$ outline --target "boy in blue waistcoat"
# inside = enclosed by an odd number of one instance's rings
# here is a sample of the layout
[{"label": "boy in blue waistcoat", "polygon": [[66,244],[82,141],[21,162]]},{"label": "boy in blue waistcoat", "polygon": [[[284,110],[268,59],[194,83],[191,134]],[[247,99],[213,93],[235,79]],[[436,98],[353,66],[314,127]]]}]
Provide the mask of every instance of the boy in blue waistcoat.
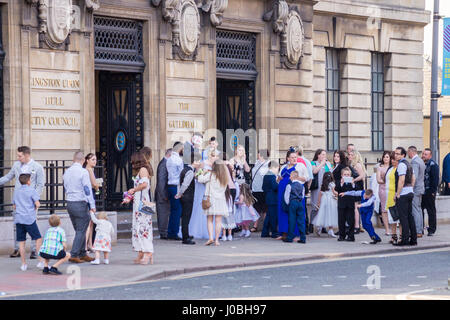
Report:
[{"label": "boy in blue waistcoat", "polygon": [[286,239],[283,239],[284,242],[293,242],[295,235],[295,227],[297,223],[300,234],[300,240],[296,241],[299,243],[306,243],[306,235],[305,216],[302,201],[304,197],[304,186],[300,179],[298,171],[293,171],[290,176],[291,183],[287,186],[285,191],[284,196],[285,203],[289,205],[288,228],[288,234]]},{"label": "boy in blue waistcoat", "polygon": [[360,211],[363,228],[367,231],[372,240],[371,244],[375,244],[381,241],[380,237],[375,233],[371,220],[373,214],[374,206],[376,198],[371,189],[359,191],[351,191],[345,192],[340,194],[340,196],[353,196],[361,198],[361,203],[356,206]]}]

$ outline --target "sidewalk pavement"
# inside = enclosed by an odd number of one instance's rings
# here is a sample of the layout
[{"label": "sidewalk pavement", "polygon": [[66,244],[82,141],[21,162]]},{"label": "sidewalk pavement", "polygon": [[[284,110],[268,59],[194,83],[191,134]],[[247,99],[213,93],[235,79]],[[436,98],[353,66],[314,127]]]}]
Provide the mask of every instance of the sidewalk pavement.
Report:
[{"label": "sidewalk pavement", "polygon": [[[307,236],[307,244],[287,243],[269,238],[260,238],[260,233],[252,233],[251,238],[240,238],[236,236],[232,241],[221,242],[220,246],[204,246],[206,240],[196,239],[196,245],[182,245],[180,241],[154,239],[154,265],[136,265],[132,263],[137,254],[132,251],[131,240],[127,239],[118,240],[117,245],[112,248],[109,265],[92,265],[88,263],[63,265],[59,269],[65,273],[73,266],[79,266],[81,273],[81,289],[124,284],[140,281],[161,279],[165,277],[195,272],[294,262],[393,253],[450,247],[450,225],[438,225],[438,232],[432,237],[425,236],[418,240],[418,246],[396,247],[389,244],[390,237],[384,235],[383,229],[377,229],[377,233],[382,237],[382,242],[375,245],[363,244],[362,241],[370,241],[367,232],[356,235],[356,242],[340,242],[324,233],[319,237],[312,235]],[[73,283],[73,275],[65,274],[61,276],[43,275],[41,270],[36,268],[37,260],[27,260],[29,268],[24,273],[20,269],[20,259],[2,255],[0,259],[0,297],[13,295],[51,291],[68,290],[67,282]]]}]

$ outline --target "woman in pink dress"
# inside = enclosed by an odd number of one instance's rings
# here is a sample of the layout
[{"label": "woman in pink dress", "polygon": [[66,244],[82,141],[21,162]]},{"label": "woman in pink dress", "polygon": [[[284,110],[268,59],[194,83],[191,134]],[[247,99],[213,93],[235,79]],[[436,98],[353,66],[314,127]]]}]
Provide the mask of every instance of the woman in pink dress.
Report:
[{"label": "woman in pink dress", "polygon": [[386,182],[385,178],[387,170],[390,166],[390,160],[391,160],[390,156],[391,152],[387,151],[384,151],[378,170],[376,175],[379,186],[379,196],[381,204],[382,219],[385,230],[385,235],[390,235],[388,216],[386,205]]}]

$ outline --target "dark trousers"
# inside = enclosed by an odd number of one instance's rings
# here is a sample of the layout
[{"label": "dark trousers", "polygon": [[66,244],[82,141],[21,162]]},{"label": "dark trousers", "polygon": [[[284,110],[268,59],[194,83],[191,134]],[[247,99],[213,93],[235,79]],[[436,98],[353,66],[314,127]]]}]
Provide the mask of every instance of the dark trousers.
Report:
[{"label": "dark trousers", "polygon": [[409,244],[409,242],[417,242],[417,234],[416,227],[413,214],[412,213],[412,203],[414,195],[413,193],[408,193],[410,194],[399,196],[401,197],[397,199],[396,206],[399,214],[399,218],[402,229],[402,239],[401,244]]},{"label": "dark trousers", "polygon": [[424,211],[426,210],[428,214],[428,225],[429,223],[428,232],[431,233],[436,233],[437,223],[435,200],[435,195],[425,193],[422,197],[422,211],[423,219],[425,214]]},{"label": "dark trousers", "polygon": [[156,202],[156,206],[157,220],[159,234],[164,237],[167,237],[168,233],[168,227],[170,212],[170,205],[169,200],[166,201],[158,199]]},{"label": "dark trousers", "polygon": [[[352,240],[354,239],[354,234],[355,214],[354,207],[349,206],[342,208],[338,208],[338,220],[339,232],[339,236],[341,239],[345,238],[346,233],[348,237],[348,238]],[[348,227],[348,232],[346,232],[346,223],[348,224],[349,228]]]},{"label": "dark trousers", "polygon": [[380,238],[375,232],[372,223],[371,219],[373,214],[373,211],[369,211],[371,212],[361,212],[361,219],[363,228],[367,231],[371,239],[375,238],[376,240],[380,240]]},{"label": "dark trousers", "polygon": [[74,237],[71,253],[71,257],[82,257],[86,255],[86,249],[85,251],[86,241],[86,232],[89,225],[90,220],[89,207],[88,203],[84,201],[67,201],[67,210],[72,223],[73,227],[75,231],[75,239]]},{"label": "dark trousers", "polygon": [[292,241],[295,236],[295,227],[297,224],[300,234],[300,240],[306,241],[305,224],[305,215],[302,202],[297,200],[292,200],[289,205],[288,226],[288,231],[287,240]]},{"label": "dark trousers", "polygon": [[274,238],[278,237],[278,208],[277,204],[273,205],[268,205],[268,208],[266,216],[264,222],[263,229],[261,235],[263,237],[269,236],[269,233],[271,233],[271,237]]},{"label": "dark trousers", "polygon": [[182,236],[183,240],[187,240],[189,236],[189,228],[188,228],[192,213],[193,205],[193,198],[186,198],[182,197],[181,199],[182,213],[181,218]]},{"label": "dark trousers", "polygon": [[177,186],[168,185],[168,189],[170,204],[170,212],[168,228],[168,237],[170,238],[174,238],[178,236],[182,211],[180,199],[175,199],[175,195],[177,194]]}]

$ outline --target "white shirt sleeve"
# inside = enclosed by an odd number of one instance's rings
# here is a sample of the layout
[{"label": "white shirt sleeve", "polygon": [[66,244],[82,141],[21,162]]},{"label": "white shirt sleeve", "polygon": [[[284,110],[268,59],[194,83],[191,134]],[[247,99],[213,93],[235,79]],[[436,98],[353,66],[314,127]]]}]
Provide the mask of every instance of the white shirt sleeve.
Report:
[{"label": "white shirt sleeve", "polygon": [[291,189],[291,185],[287,185],[285,191],[284,195],[284,199],[287,205],[288,204],[289,204]]}]

